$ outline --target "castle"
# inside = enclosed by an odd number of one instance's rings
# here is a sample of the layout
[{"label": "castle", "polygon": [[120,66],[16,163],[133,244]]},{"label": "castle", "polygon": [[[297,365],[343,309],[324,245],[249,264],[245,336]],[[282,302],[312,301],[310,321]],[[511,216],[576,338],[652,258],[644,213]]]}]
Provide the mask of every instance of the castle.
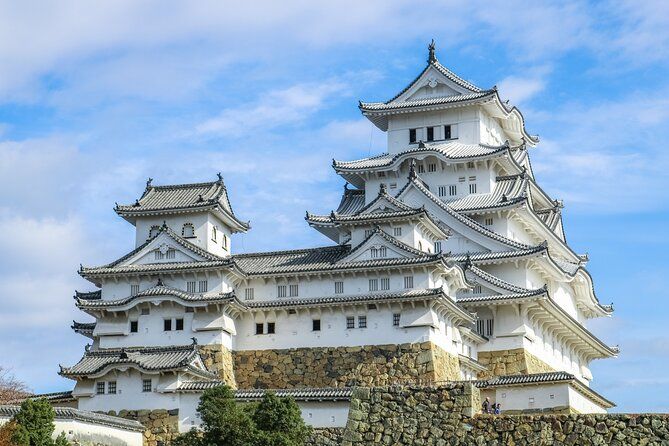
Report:
[{"label": "castle", "polygon": [[360,112],[387,135],[387,153],[353,161],[333,161],[333,170],[347,182],[338,208],[327,215],[306,214],[306,223],[331,241],[327,247],[234,255],[234,234],[249,231],[250,225],[235,215],[222,177],[204,184],[154,185],[150,179],[142,195],[132,204],[115,206],[116,213],[136,228],[135,248],[126,255],[103,266],[81,268],[79,274],[92,283],[92,290],[75,293],[76,306],[96,320],[72,325],[75,331],[93,340],[77,364],[61,368],[60,374],[76,381],[68,401],[82,410],[108,412],[166,410],[177,415],[179,432],[200,424],[195,409],[202,390],[224,383],[234,387],[242,401],[257,398],[265,388],[296,397],[306,421],[316,427],[344,426],[351,387],[469,380],[507,412],[556,411],[602,413],[614,405],[591,388],[590,361],[617,356],[617,348],[606,345],[586,328],[588,319],[611,316],[612,307],[600,304],[586,267],[587,256],[575,253],[567,243],[561,217],[562,203],[550,197],[536,182],[528,153],[539,141],[526,131],[522,112],[501,99],[496,88],[482,89],[454,74],[437,60],[433,43],[424,70],[407,86],[387,102],[359,102]]}]

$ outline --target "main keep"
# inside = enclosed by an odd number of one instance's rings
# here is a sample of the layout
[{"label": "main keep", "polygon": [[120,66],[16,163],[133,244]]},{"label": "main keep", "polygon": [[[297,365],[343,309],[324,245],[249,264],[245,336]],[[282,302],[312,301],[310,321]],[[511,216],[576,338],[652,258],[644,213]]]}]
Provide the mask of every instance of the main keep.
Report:
[{"label": "main keep", "polygon": [[296,398],[308,423],[318,427],[345,425],[351,387],[470,380],[506,412],[604,412],[614,404],[591,389],[591,360],[615,357],[617,352],[586,329],[588,319],[611,316],[612,307],[598,302],[586,265],[588,257],[573,251],[567,243],[561,217],[562,202],[549,196],[536,182],[528,152],[539,140],[527,132],[521,111],[501,99],[496,88],[480,89],[440,64],[431,45],[427,65],[413,81],[387,102],[359,102],[360,111],[387,136],[387,153],[354,161],[333,161],[333,170],[347,182],[337,209],[324,215],[306,212],[306,223],[329,239],[329,246],[285,251],[234,254],[234,234],[249,231],[250,225],[235,215],[222,177],[204,184],[155,185],[150,181],[136,202],[115,207],[117,214],[136,227],[135,248],[125,256],[103,266],[81,268],[79,274],[92,283],[92,289],[75,293],[76,306],[96,320],[90,323],[75,322],[72,329],[93,340],[78,363],[61,369],[60,374],[77,382],[68,401],[80,409],[125,414],[169,413],[175,425],[169,428],[183,431],[199,424],[195,408],[202,391],[225,382],[236,389],[239,400],[257,400],[267,388]]}]

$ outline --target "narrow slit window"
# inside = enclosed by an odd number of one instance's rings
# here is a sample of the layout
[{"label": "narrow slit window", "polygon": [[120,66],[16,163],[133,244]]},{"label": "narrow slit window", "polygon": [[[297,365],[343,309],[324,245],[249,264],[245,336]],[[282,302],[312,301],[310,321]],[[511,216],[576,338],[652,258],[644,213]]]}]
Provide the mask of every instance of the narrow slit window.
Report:
[{"label": "narrow slit window", "polygon": [[138,321],[130,321],[130,332],[133,333],[137,333],[138,331]]},{"label": "narrow slit window", "polygon": [[315,319],[313,320],[312,321],[312,330],[315,331],[321,331],[321,320],[319,319]]},{"label": "narrow slit window", "polygon": [[427,127],[427,136],[426,138],[428,142],[434,141],[434,132],[435,128],[433,127]]},{"label": "narrow slit window", "polygon": [[451,125],[445,125],[444,128],[444,139],[451,139],[452,137]]},{"label": "narrow slit window", "polygon": [[470,183],[469,186],[469,191],[472,195],[473,194],[477,193],[477,184],[475,183]]},{"label": "narrow slit window", "polygon": [[409,129],[409,142],[411,143],[415,143],[417,140],[417,129]]}]

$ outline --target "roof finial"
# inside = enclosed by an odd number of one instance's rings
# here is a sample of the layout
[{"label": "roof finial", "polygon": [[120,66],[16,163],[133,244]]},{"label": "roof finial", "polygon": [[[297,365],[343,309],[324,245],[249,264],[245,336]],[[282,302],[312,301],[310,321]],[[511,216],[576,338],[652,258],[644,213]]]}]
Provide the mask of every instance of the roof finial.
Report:
[{"label": "roof finial", "polygon": [[218,181],[218,182],[222,182],[223,180],[223,178],[221,172],[219,172],[217,173]]},{"label": "roof finial", "polygon": [[197,202],[203,202],[204,200],[203,196],[201,195],[203,194],[198,194],[198,197]]},{"label": "roof finial", "polygon": [[348,191],[348,188],[349,184],[347,181],[344,186],[344,190],[347,191]]},{"label": "roof finial", "polygon": [[162,278],[159,277],[157,281],[156,287],[157,286],[164,286],[162,279]]},{"label": "roof finial", "polygon": [[413,180],[417,177],[415,168],[416,164],[415,159],[412,159],[411,164],[410,162],[409,177],[408,175],[409,180]]},{"label": "roof finial", "polygon": [[91,348],[91,344],[89,343],[87,343],[85,347],[85,352],[89,352]]},{"label": "roof finial", "polygon": [[146,187],[147,189],[152,186],[151,185],[153,180],[153,178],[149,177],[146,182]]},{"label": "roof finial", "polygon": [[380,183],[379,194],[380,195],[385,194],[387,192],[387,188],[385,183]]},{"label": "roof finial", "polygon": [[337,218],[336,214],[334,210],[332,210],[330,214],[330,219],[332,220],[336,220]]},{"label": "roof finial", "polygon": [[119,358],[122,359],[128,359],[128,355],[124,347],[123,349],[122,347]]},{"label": "roof finial", "polygon": [[198,341],[196,337],[192,337],[191,339],[192,341],[192,345],[194,346],[198,345]]},{"label": "roof finial", "polygon": [[431,63],[436,62],[437,60],[435,53],[436,44],[434,39],[432,39],[430,44],[428,45],[429,55],[428,62]]},{"label": "roof finial", "polygon": [[422,149],[426,148],[426,146],[423,140],[419,140],[418,146],[416,146],[420,149]]}]

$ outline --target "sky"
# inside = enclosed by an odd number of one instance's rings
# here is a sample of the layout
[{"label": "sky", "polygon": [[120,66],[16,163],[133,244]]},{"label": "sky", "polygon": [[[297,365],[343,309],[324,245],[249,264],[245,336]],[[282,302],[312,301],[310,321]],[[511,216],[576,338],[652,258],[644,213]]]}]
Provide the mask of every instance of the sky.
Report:
[{"label": "sky", "polygon": [[284,1],[221,2],[217,1],[0,1],[0,253],[0,366],[8,367],[36,393],[71,389],[73,382],[57,376],[58,364],[73,365],[81,356],[88,339],[70,331],[71,320],[91,320],[74,307],[73,291],[94,289],[76,273],[80,263],[92,266],[109,262],[134,248],[134,228],[113,212],[114,203],[132,203],[140,195],[149,176],[158,184],[215,180],[217,171],[223,173],[236,214],[252,224],[250,232],[233,237],[233,251],[244,252],[328,245],[329,241],[304,223],[305,211],[326,213],[337,206],[345,182],[332,171],[331,159],[350,160],[384,152],[386,136],[359,114],[357,100],[386,101],[405,86],[425,67],[428,42],[434,37],[441,63],[484,89],[497,85],[501,95],[522,109],[529,133],[541,135],[541,143],[530,151],[538,182],[552,197],[565,200],[564,220],[568,242],[579,253],[588,253],[599,299],[615,305],[614,317],[592,321],[590,328],[610,345],[620,345],[620,358],[593,362],[593,388],[617,403],[620,412],[669,412],[669,342],[669,305],[664,280],[669,274],[666,253],[669,246],[669,158],[664,137],[669,125],[669,5],[664,1],[435,1],[343,0],[338,2]]}]

